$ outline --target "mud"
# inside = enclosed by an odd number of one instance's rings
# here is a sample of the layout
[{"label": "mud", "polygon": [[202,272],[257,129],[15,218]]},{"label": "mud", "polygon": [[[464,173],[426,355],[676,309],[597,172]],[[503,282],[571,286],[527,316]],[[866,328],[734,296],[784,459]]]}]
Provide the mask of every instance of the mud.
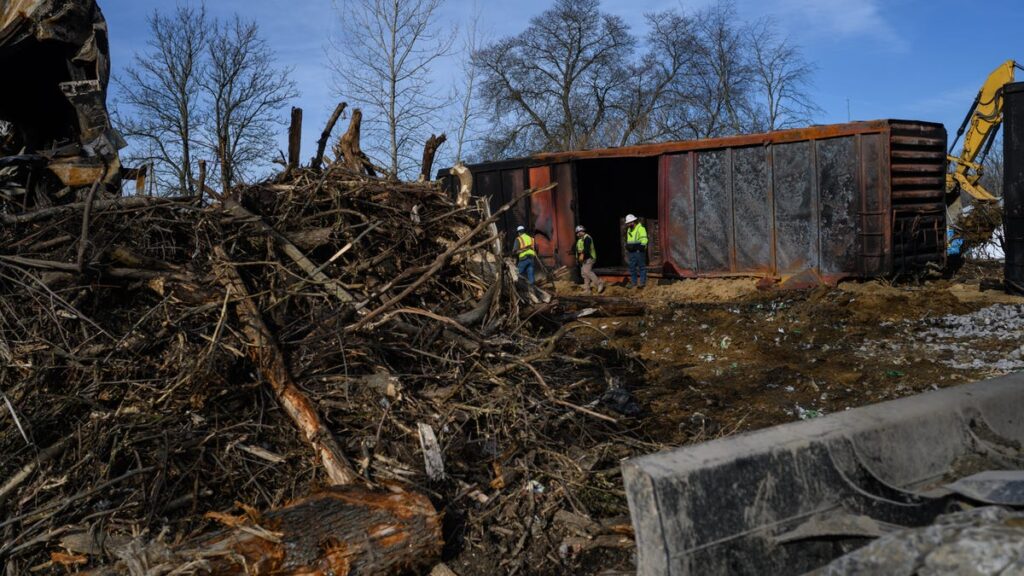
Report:
[{"label": "mud", "polygon": [[[676,446],[829,413],[1024,369],[1023,326],[1024,299],[981,287],[999,276],[999,267],[974,265],[952,280],[897,285],[886,281],[854,282],[804,291],[758,290],[755,279],[701,279],[649,286],[640,292],[612,286],[604,294],[645,300],[650,309],[644,317],[583,319],[595,329],[574,331],[580,342],[625,351],[642,361],[647,372],[633,375],[625,385],[642,407],[636,423],[645,440],[664,446]],[[559,292],[574,292],[577,288],[567,283],[558,285]]]}]

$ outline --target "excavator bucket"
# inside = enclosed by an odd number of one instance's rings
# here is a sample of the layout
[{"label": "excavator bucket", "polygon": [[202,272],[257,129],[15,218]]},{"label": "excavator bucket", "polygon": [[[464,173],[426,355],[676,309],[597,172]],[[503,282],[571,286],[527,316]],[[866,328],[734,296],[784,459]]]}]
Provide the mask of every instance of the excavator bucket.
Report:
[{"label": "excavator bucket", "polygon": [[638,547],[638,575],[786,575],[810,572],[880,536],[902,528],[930,525],[940,514],[986,503],[1018,504],[1022,493],[1024,461],[1024,373],[929,393],[629,460],[622,467]]}]

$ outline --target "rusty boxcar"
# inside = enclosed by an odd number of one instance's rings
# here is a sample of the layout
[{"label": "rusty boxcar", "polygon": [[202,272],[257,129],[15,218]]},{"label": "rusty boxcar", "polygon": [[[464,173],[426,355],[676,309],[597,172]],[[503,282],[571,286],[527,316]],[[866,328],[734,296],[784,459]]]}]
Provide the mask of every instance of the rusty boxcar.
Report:
[{"label": "rusty boxcar", "polygon": [[[929,262],[941,263],[945,256],[946,217],[944,195],[946,131],[941,124],[900,120],[874,120],[704,140],[673,142],[606,149],[539,154],[524,158],[469,166],[474,178],[473,195],[489,198],[494,209],[524,190],[557,182],[556,188],[533,196],[505,215],[501,224],[505,232],[522,223],[535,232],[541,258],[549,265],[571,265],[575,224],[584,224],[597,243],[599,273],[621,274],[620,219],[629,212],[654,223],[657,260],[651,261],[651,273],[677,277],[754,276],[778,279],[807,275],[830,282],[843,277],[889,276],[920,269]],[[438,174],[455,186],[447,169]]]}]

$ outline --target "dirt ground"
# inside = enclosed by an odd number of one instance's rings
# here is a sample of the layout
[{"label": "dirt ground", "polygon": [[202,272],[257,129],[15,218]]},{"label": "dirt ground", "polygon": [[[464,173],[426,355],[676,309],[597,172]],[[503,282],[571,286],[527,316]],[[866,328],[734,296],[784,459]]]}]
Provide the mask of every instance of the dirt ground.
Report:
[{"label": "dirt ground", "polygon": [[[896,283],[886,281],[850,282],[803,291],[758,290],[756,279],[702,279],[665,283],[652,282],[641,292],[611,285],[603,295],[635,298],[649,305],[643,317],[588,317],[578,320],[596,329],[576,330],[572,336],[580,347],[600,346],[636,357],[644,368],[622,377],[622,383],[639,405],[640,414],[622,421],[649,452],[846,410],[851,408],[995,376],[1024,369],[1024,299],[985,286],[1001,278],[1000,266],[969,263],[953,279]],[[581,573],[628,573],[633,560],[626,553],[605,551],[580,564]],[[626,509],[618,470],[592,476],[607,497],[605,508],[610,515]],[[568,282],[557,283],[558,293],[579,294],[579,288]],[[615,415],[614,407],[604,405],[596,409]]]}]

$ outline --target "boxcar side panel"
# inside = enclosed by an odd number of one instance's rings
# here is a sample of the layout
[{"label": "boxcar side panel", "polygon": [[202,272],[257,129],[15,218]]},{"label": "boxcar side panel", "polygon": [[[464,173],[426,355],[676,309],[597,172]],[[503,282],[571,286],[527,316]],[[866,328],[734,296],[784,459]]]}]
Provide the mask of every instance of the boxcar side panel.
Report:
[{"label": "boxcar side panel", "polygon": [[777,265],[779,274],[793,274],[818,267],[817,244],[817,218],[813,211],[812,193],[814,186],[812,151],[812,142],[804,141],[777,145],[773,147],[773,162]]},{"label": "boxcar side panel", "polygon": [[729,170],[729,149],[702,151],[696,154],[696,204],[697,262],[699,273],[726,273],[731,271],[731,254],[734,248],[732,241],[732,215],[730,209]]},{"label": "boxcar side panel", "polygon": [[818,155],[818,178],[821,236],[820,247],[821,251],[820,268],[821,273],[835,275],[849,274],[857,269],[858,210],[857,155],[855,139],[851,136],[817,141]]},{"label": "boxcar side panel", "polygon": [[664,155],[659,164],[661,189],[660,194],[659,220],[662,224],[662,236],[666,260],[674,273],[682,275],[695,275],[697,266],[696,262],[694,206],[692,161],[692,153]]},{"label": "boxcar side panel", "polygon": [[733,177],[734,213],[736,252],[736,271],[769,273],[771,269],[771,223],[772,209],[769,196],[769,177],[767,148],[766,146],[733,149]]}]

